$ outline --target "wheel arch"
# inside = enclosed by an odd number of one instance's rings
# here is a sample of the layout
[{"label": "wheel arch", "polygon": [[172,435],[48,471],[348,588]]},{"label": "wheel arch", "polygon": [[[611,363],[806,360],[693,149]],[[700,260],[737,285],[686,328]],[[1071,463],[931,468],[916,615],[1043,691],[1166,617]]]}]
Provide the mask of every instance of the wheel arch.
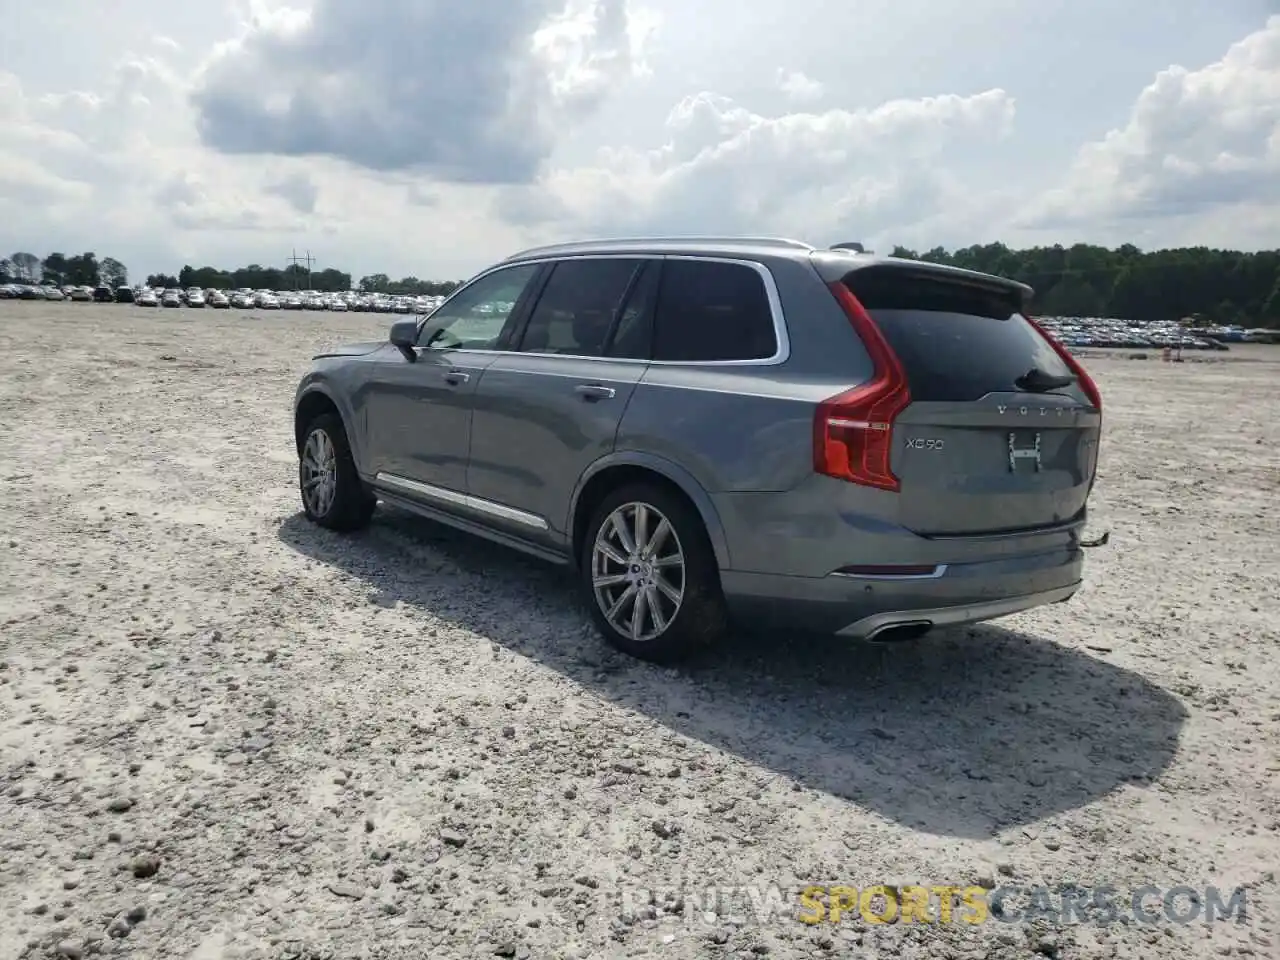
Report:
[{"label": "wheel arch", "polygon": [[360,439],[353,431],[351,426],[352,420],[350,414],[338,400],[332,391],[323,382],[315,381],[304,386],[298,393],[294,407],[294,429],[296,450],[300,457],[305,439],[305,427],[317,417],[325,413],[335,413],[342,422],[348,445],[358,468],[362,458]]},{"label": "wheel arch", "polygon": [[565,527],[568,532],[571,554],[575,562],[580,560],[585,529],[596,504],[613,489],[630,482],[655,481],[672,488],[691,503],[701,518],[720,570],[731,569],[727,538],[716,507],[707,492],[692,474],[675,463],[655,455],[641,452],[619,452],[604,457],[590,465],[583,473],[573,491]]}]

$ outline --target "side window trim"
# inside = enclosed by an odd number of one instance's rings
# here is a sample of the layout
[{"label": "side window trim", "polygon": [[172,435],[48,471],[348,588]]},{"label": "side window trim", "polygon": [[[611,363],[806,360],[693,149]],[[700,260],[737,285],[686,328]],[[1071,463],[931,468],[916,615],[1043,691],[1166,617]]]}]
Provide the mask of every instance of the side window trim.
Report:
[{"label": "side window trim", "polygon": [[[539,297],[551,272],[545,268],[566,259],[641,259],[661,261],[676,260],[709,261],[741,265],[755,270],[763,281],[773,321],[776,349],[773,356],[761,359],[684,361],[641,360],[607,357],[574,357],[562,354],[538,354],[522,353],[507,344],[500,350],[474,350],[465,347],[457,351],[491,354],[525,356],[551,356],[566,359],[587,359],[603,363],[629,363],[646,362],[653,366],[705,367],[740,367],[775,366],[784,363],[790,356],[790,340],[777,286],[770,269],[760,261],[693,254],[655,254],[641,252],[624,254],[586,254],[572,258],[563,256],[541,260],[526,260],[513,264],[500,264],[478,275],[451,295],[451,299],[476,282],[500,269],[531,263],[538,263],[544,267],[544,272],[534,277],[526,291],[536,290]],[[536,301],[521,316],[519,338],[523,337],[525,327]],[[449,303],[447,299],[438,309],[442,309]]]},{"label": "side window trim", "polygon": [[773,324],[775,344],[775,351],[770,357],[746,359],[686,361],[682,360],[650,360],[653,366],[712,366],[716,367],[761,366],[770,366],[782,364],[790,357],[790,342],[779,291],[772,273],[766,265],[756,260],[687,254],[673,254],[662,257],[667,261],[682,261],[711,262],[744,266],[754,270],[762,280]]}]

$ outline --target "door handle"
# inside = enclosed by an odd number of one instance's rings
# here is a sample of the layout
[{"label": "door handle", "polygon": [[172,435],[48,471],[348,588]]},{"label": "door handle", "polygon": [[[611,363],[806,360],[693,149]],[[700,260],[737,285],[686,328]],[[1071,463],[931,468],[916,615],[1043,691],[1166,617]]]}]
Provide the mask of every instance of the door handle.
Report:
[{"label": "door handle", "polygon": [[575,388],[575,392],[584,398],[585,401],[592,402],[602,399],[611,399],[615,397],[616,391],[612,388],[599,384],[580,384]]},{"label": "door handle", "polygon": [[445,381],[452,385],[459,385],[468,382],[470,378],[470,374],[461,370],[455,369],[450,369],[445,376]]}]

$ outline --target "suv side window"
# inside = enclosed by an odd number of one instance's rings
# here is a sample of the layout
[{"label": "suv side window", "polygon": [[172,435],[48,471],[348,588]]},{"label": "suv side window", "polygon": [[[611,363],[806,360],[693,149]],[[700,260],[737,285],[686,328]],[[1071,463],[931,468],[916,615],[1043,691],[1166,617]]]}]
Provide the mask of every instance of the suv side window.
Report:
[{"label": "suv side window", "polygon": [[757,270],[748,265],[707,259],[687,259],[669,258],[664,264],[657,308],[653,360],[690,362],[767,359],[776,353],[778,346],[773,316],[764,282]]},{"label": "suv side window", "polygon": [[442,349],[495,349],[507,323],[511,318],[522,295],[540,268],[538,264],[521,264],[497,270],[472,283],[432,313],[420,331],[418,346]]},{"label": "suv side window", "polygon": [[520,352],[560,354],[591,357],[602,356],[610,330],[635,275],[643,261],[634,259],[606,258],[576,258],[561,261],[555,265],[530,316],[518,348]]}]

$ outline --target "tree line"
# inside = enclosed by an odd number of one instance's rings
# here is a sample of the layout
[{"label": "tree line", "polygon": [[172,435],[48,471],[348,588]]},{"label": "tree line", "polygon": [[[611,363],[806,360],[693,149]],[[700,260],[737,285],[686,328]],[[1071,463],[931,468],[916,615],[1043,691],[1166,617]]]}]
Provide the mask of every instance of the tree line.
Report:
[{"label": "tree line", "polygon": [[239,289],[302,290],[309,289],[320,292],[345,292],[351,288],[351,275],[333,268],[309,271],[304,267],[294,264],[281,268],[252,264],[232,270],[223,270],[210,266],[195,268],[189,265],[183,266],[177,275],[155,274],[147,276],[146,286],[161,288]]},{"label": "tree line", "polygon": [[[1127,244],[1114,249],[1086,244],[1012,249],[1000,242],[949,251],[941,247],[921,252],[898,246],[893,255],[967,268],[1021,280],[1036,289],[1034,311],[1047,316],[1115,317],[1145,322],[1193,317],[1200,321],[1280,328],[1280,250],[1246,252],[1199,247],[1145,251]],[[295,264],[280,268],[253,265],[232,270],[184,266],[177,276],[156,273],[147,277],[147,285],[157,287],[239,288],[341,292],[353,289],[351,273],[331,268],[312,272]],[[21,251],[0,260],[0,283],[42,283],[121,286],[128,281],[124,264],[107,256],[100,261],[92,252],[71,256],[56,252],[43,259]],[[396,280],[382,273],[362,276],[354,288],[361,292],[397,295],[448,295],[459,285],[457,281],[430,281],[411,276]]]},{"label": "tree line", "polygon": [[105,257],[100,261],[92,251],[70,256],[60,252],[51,253],[43,259],[28,252],[17,252],[6,258],[0,258],[0,283],[17,283],[30,284],[49,283],[57,285],[90,286],[106,285],[114,288],[128,283],[127,268],[115,258]]},{"label": "tree line", "polygon": [[395,295],[447,295],[459,286],[458,281],[430,281],[412,277],[392,281],[385,273],[363,277],[353,289],[352,274],[332,268],[315,271],[293,263],[281,269],[254,264],[249,266],[227,271],[208,266],[199,268],[184,266],[178,275],[154,274],[147,277],[147,286],[157,287],[234,289],[309,290],[320,292],[344,292],[354,289],[364,293],[379,293]]},{"label": "tree line", "polygon": [[1000,243],[972,246],[950,252],[940,247],[921,253],[902,247],[894,248],[894,255],[976,270],[1020,280],[1035,288],[1034,311],[1046,316],[1114,317],[1142,322],[1194,318],[1201,322],[1280,328],[1280,250],[1249,252],[1193,247],[1146,252],[1127,244],[1115,249],[1085,244],[1012,249]]}]

